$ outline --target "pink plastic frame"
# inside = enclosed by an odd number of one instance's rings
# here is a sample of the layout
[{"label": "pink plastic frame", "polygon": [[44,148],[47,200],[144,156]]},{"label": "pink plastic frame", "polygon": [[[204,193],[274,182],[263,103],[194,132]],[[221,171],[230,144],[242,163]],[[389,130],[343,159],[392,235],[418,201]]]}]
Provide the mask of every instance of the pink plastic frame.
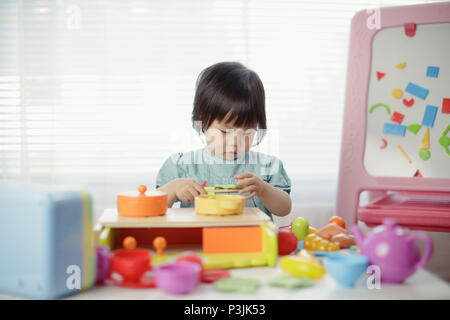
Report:
[{"label": "pink plastic frame", "polygon": [[370,29],[367,25],[367,21],[374,11],[358,11],[353,18],[351,24],[350,47],[347,74],[347,80],[344,119],[337,193],[335,214],[343,217],[348,226],[356,224],[360,193],[365,190],[376,191],[398,191],[449,192],[450,197],[450,179],[432,178],[417,178],[377,177],[369,175],[365,170],[363,160],[365,147],[367,112],[367,98],[371,64],[371,46],[374,35],[383,28],[396,27],[403,27],[406,23],[423,24],[446,23],[450,22],[450,3],[435,3],[431,4],[379,8],[379,28]]}]

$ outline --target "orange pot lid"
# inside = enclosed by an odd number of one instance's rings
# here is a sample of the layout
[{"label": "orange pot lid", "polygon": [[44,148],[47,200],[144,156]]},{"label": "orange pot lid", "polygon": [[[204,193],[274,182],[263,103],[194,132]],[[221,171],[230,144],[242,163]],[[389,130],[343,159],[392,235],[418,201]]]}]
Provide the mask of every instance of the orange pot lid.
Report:
[{"label": "orange pot lid", "polygon": [[145,185],[141,185],[137,188],[138,192],[133,191],[127,192],[122,193],[117,195],[118,199],[124,200],[128,200],[137,201],[142,200],[144,201],[151,198],[159,197],[163,197],[167,195],[167,193],[162,191],[154,190],[148,190],[147,192],[147,189]]}]

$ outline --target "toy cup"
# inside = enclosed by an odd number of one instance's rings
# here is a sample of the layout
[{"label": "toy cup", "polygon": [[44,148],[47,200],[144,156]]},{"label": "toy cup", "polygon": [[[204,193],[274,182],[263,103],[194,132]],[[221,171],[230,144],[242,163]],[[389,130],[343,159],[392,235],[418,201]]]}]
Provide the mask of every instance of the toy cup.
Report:
[{"label": "toy cup", "polygon": [[151,269],[150,262],[150,253],[148,250],[140,249],[134,249],[132,250],[118,250],[113,253],[111,260],[111,268],[112,272],[116,272],[122,276],[125,282],[138,282],[144,273],[150,269]]},{"label": "toy cup", "polygon": [[189,262],[180,262],[170,265],[166,265],[155,268],[155,278],[156,286],[162,288],[166,293],[173,294],[187,294],[197,286],[200,281],[201,275],[201,267],[197,263]]},{"label": "toy cup", "polygon": [[359,279],[366,269],[368,264],[368,260],[365,256],[353,254],[349,255],[344,255],[337,254],[329,256],[325,259],[324,264],[326,270],[336,281],[340,287],[353,287],[357,280]]}]

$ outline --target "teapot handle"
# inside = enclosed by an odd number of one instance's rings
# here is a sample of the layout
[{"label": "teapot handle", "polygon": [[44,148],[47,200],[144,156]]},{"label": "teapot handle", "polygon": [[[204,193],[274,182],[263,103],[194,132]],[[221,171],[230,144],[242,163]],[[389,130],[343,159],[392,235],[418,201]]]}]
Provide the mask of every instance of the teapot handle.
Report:
[{"label": "teapot handle", "polygon": [[433,246],[432,242],[429,237],[425,232],[413,232],[413,233],[409,235],[409,240],[412,241],[416,239],[421,240],[425,243],[425,251],[421,259],[415,264],[414,269],[415,270],[419,269],[420,268],[425,265],[430,258],[433,250]]}]

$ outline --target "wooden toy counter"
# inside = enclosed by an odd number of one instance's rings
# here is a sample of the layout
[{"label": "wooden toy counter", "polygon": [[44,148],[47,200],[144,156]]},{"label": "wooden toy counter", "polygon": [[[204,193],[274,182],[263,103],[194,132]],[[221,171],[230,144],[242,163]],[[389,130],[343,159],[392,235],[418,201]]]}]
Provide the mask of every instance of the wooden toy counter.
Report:
[{"label": "wooden toy counter", "polygon": [[274,266],[277,258],[277,243],[276,228],[267,215],[257,208],[251,207],[245,207],[243,213],[238,215],[218,216],[197,215],[194,208],[168,208],[165,216],[139,218],[119,216],[115,208],[107,209],[100,218],[97,229],[99,233],[98,244],[108,247],[113,250],[121,247],[123,239],[128,236],[133,236],[137,241],[139,247],[153,249],[152,244],[155,237],[164,237],[168,245],[161,257],[153,253],[151,262],[153,266],[174,261],[178,254],[187,250],[196,252],[202,256],[204,268],[208,269],[265,266]]}]

